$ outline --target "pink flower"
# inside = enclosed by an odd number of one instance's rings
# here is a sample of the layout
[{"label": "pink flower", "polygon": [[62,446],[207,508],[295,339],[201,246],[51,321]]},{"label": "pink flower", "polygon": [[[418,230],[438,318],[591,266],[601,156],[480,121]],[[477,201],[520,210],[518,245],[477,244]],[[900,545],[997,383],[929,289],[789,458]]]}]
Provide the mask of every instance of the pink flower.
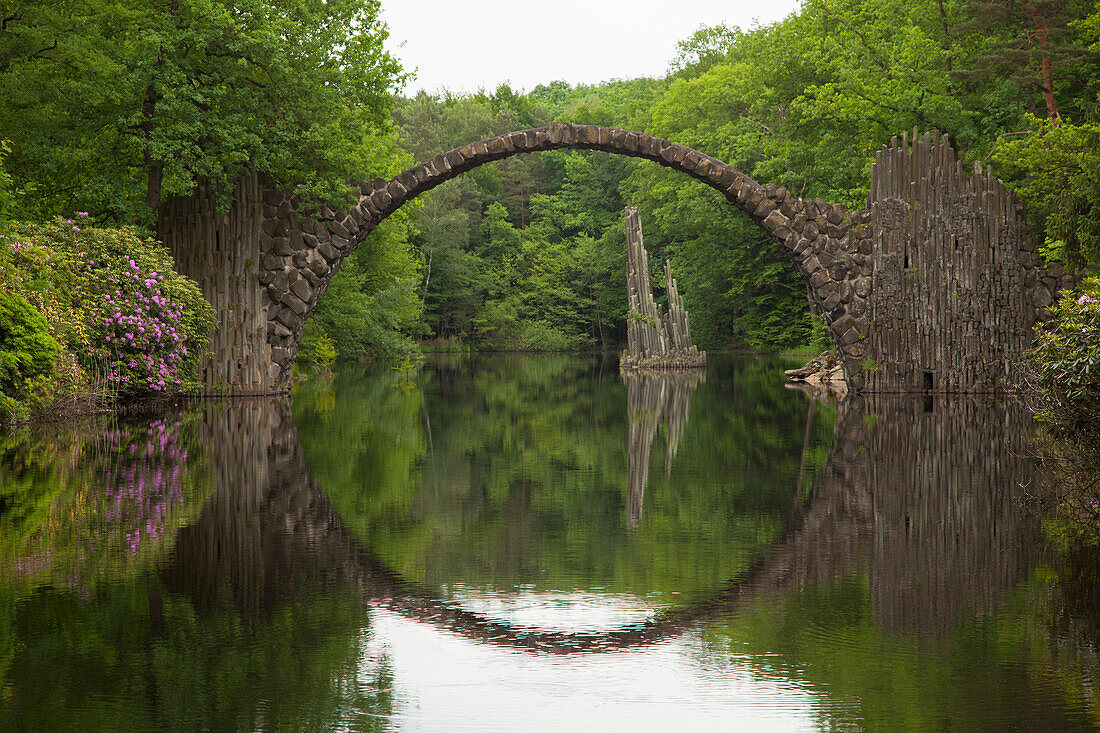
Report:
[{"label": "pink flower", "polygon": [[79,227],[75,226],[73,226],[72,229],[75,232],[79,232],[81,231]]}]

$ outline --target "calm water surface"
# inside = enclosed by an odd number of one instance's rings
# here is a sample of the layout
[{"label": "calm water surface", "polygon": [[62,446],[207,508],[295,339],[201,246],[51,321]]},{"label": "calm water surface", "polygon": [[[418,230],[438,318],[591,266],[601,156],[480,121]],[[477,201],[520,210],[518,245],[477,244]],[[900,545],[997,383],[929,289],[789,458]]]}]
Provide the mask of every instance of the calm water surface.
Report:
[{"label": "calm water surface", "polygon": [[704,375],[619,377],[614,361],[574,356],[461,356],[434,358],[410,379],[395,371],[345,367],[331,383],[300,383],[293,400],[212,402],[151,419],[121,420],[0,437],[0,731],[376,731],[848,731],[1096,730],[1100,584],[1094,558],[1064,558],[1045,548],[1038,523],[1024,508],[1039,476],[1029,454],[1030,418],[1020,405],[1004,400],[875,398],[828,406],[782,384],[783,359],[716,356]]}]

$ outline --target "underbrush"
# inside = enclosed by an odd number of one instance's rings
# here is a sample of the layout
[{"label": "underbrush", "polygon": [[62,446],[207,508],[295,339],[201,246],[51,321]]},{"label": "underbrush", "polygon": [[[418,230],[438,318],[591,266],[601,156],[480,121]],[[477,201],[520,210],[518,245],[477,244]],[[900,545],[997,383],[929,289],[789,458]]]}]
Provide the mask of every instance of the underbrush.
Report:
[{"label": "underbrush", "polygon": [[1093,278],[1084,282],[1077,293],[1067,294],[1051,309],[1052,318],[1040,331],[1032,354],[1037,417],[1044,425],[1041,447],[1054,471],[1054,480],[1048,501],[1052,509],[1047,526],[1060,542],[1071,546],[1100,545],[1100,279]]}]

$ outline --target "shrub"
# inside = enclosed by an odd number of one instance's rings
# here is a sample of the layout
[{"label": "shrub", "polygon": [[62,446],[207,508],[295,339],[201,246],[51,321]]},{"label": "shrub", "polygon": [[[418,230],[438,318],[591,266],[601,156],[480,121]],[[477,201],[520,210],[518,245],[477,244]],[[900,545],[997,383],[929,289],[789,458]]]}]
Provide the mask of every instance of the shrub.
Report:
[{"label": "shrub", "polygon": [[[16,242],[25,259],[37,252],[38,268],[25,263],[24,270],[39,281],[43,298],[51,303],[48,310],[57,312],[53,332],[79,358],[85,370],[97,373],[121,393],[175,389],[197,380],[197,367],[207,342],[213,312],[193,282],[174,271],[170,254],[153,240],[141,238],[131,230],[88,226],[88,214],[81,212],[74,221],[58,219],[47,225],[18,224],[7,233],[8,242]],[[44,266],[56,275],[43,273]]]},{"label": "shrub", "polygon": [[1061,540],[1076,544],[1100,544],[1100,280],[1086,282],[1080,293],[1063,297],[1052,309],[1052,320],[1040,332],[1032,357],[1037,378],[1038,418],[1045,423],[1041,445],[1054,469],[1051,503],[1056,509],[1051,526]]},{"label": "shrub", "polygon": [[17,412],[46,403],[52,395],[50,379],[62,347],[50,336],[48,322],[33,305],[17,293],[0,291],[0,412]]},{"label": "shrub", "polygon": [[1052,320],[1039,331],[1037,344],[1032,353],[1038,377],[1038,387],[1043,399],[1042,418],[1067,427],[1099,420],[1097,409],[1100,405],[1100,280],[1092,279],[1084,284],[1081,294],[1065,294],[1051,310]]},{"label": "shrub", "polygon": [[64,349],[56,360],[53,384],[63,392],[87,387],[99,378],[120,394],[176,389],[197,381],[197,370],[208,336],[213,312],[193,282],[174,272],[170,255],[162,246],[127,229],[102,228],[89,225],[90,216],[83,212],[73,219],[58,219],[48,224],[13,224],[0,234],[0,287],[22,293],[45,318],[50,336]]}]

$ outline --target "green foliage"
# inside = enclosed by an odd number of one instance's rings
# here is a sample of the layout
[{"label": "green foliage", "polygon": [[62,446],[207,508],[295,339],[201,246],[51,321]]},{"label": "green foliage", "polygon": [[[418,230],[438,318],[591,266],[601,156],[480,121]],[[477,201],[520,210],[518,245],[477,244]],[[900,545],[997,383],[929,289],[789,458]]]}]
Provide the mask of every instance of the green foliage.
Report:
[{"label": "green foliage", "polygon": [[1035,232],[1044,243],[1049,258],[1077,267],[1088,261],[1100,261],[1100,123],[1058,124],[1032,117],[1026,134],[1005,139],[993,156],[1001,173],[1013,179],[1018,193],[1028,201]]},{"label": "green foliage", "polygon": [[339,358],[369,358],[396,362],[417,354],[417,346],[410,334],[417,333],[421,307],[417,291],[419,259],[407,242],[407,215],[395,215],[370,235],[344,262],[306,324],[302,357],[310,362],[317,354],[316,347],[326,339],[332,343]]},{"label": "green foliage", "polygon": [[1038,374],[1038,386],[1059,417],[1059,421],[1072,426],[1081,421],[1095,421],[1100,402],[1100,280],[1094,279],[1086,283],[1080,294],[1066,293],[1051,309],[1051,322],[1038,331],[1038,339],[1033,354]]},{"label": "green foliage", "polygon": [[1037,342],[1032,354],[1032,368],[1036,375],[1038,417],[1045,425],[1040,445],[1051,459],[1053,478],[1047,498],[1054,507],[1049,527],[1061,542],[1079,546],[1100,544],[1100,395],[1100,280],[1093,278],[1083,284],[1080,294],[1066,294],[1051,309],[1052,319],[1039,332]]},{"label": "green foliage", "polygon": [[43,315],[47,333],[60,347],[52,374],[50,396],[60,396],[105,382],[115,391],[156,391],[191,386],[197,381],[197,369],[207,342],[213,314],[194,282],[174,272],[170,254],[153,240],[140,238],[132,230],[95,227],[86,214],[71,220],[58,220],[46,225],[11,223],[0,235],[0,285],[25,297]]},{"label": "green foliage", "polygon": [[10,174],[6,169],[5,159],[10,153],[11,147],[9,141],[0,140],[0,226],[11,218],[14,212],[15,200],[14,184]]},{"label": "green foliage", "polygon": [[48,322],[27,300],[17,293],[0,291],[0,414],[45,405],[52,396],[50,378],[61,349],[57,342],[50,336]]},{"label": "green foliage", "polygon": [[323,332],[315,328],[307,328],[300,343],[297,358],[297,362],[308,364],[322,373],[330,370],[337,357],[337,352],[333,339]]},{"label": "green foliage", "polygon": [[29,0],[10,13],[0,40],[0,137],[12,140],[10,170],[25,191],[25,216],[42,219],[53,212],[85,207],[117,221],[150,223],[163,194],[188,194],[198,180],[231,181],[246,172],[260,171],[302,194],[334,199],[347,195],[346,181],[366,180],[390,144],[385,117],[393,87],[403,79],[397,63],[382,47],[387,34],[376,0],[332,0],[322,3],[296,2],[183,0],[166,4],[109,0],[48,2]]}]

